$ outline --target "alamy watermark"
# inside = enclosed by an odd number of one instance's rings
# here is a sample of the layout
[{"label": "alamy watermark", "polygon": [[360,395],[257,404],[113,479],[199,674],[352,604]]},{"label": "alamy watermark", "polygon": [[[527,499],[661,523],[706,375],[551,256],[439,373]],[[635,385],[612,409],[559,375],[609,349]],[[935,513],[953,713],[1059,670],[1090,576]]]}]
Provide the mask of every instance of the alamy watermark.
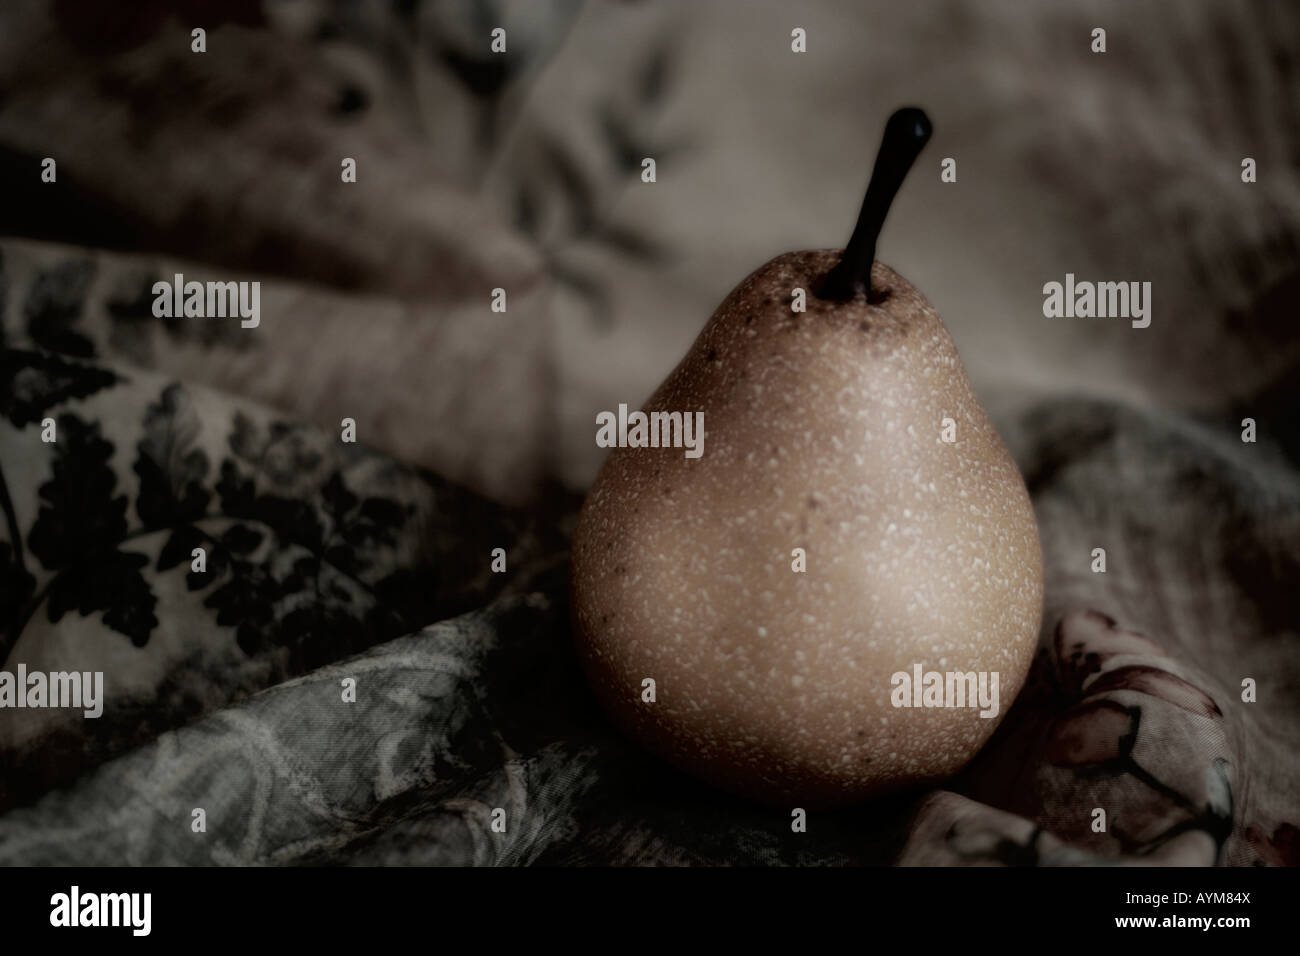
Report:
[{"label": "alamy watermark", "polygon": [[85,717],[91,719],[99,718],[103,711],[103,672],[56,671],[52,672],[28,671],[25,664],[19,663],[16,672],[0,671],[0,708],[67,708],[82,709]]},{"label": "alamy watermark", "polygon": [[896,708],[908,707],[943,708],[980,707],[980,718],[995,718],[999,712],[999,672],[951,672],[923,671],[922,665],[917,663],[910,674],[905,671],[895,672],[891,677],[891,704]]},{"label": "alamy watermark", "polygon": [[82,893],[77,885],[72,885],[69,893],[56,893],[51,898],[50,925],[56,927],[131,927],[134,936],[148,936],[151,931],[151,893]]},{"label": "alamy watermark", "polygon": [[1151,281],[1107,282],[1076,281],[1073,273],[1066,273],[1065,282],[1048,281],[1043,287],[1043,316],[1050,318],[1063,317],[1100,318],[1117,317],[1130,319],[1133,328],[1147,328],[1151,322]]},{"label": "alamy watermark", "polygon": [[617,416],[613,411],[600,411],[596,417],[597,430],[596,445],[603,448],[622,447],[668,447],[685,448],[685,458],[696,459],[702,457],[704,444],[704,412],[652,412],[634,411],[629,414],[627,404],[619,404]]},{"label": "alamy watermark", "polygon": [[173,282],[157,281],[152,288],[154,296],[153,315],[158,318],[201,317],[240,317],[242,328],[257,328],[260,322],[260,281],[195,282],[185,282],[183,274],[174,274]]}]

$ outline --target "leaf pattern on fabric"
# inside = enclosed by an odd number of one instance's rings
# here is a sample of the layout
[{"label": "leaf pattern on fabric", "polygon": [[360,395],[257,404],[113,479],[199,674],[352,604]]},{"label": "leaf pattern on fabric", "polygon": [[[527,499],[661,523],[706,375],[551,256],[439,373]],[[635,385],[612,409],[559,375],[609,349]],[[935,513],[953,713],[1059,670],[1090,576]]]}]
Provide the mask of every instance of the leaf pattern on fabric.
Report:
[{"label": "leaf pattern on fabric", "polygon": [[[32,653],[63,655],[66,667],[83,667],[102,653],[130,674],[107,673],[104,718],[60,724],[58,711],[46,711],[40,735],[15,748],[0,744],[0,811],[30,801],[101,763],[224,704],[479,605],[504,589],[526,587],[532,575],[559,567],[561,539],[450,483],[314,428],[279,421],[273,414],[137,370],[131,382],[112,372],[66,362],[67,373],[97,387],[31,389],[31,408],[57,417],[57,442],[42,442],[38,429],[0,422],[0,494],[6,529],[0,539],[0,662],[30,660]],[[0,361],[13,367],[64,368],[42,353],[4,350]],[[72,614],[90,619],[63,644],[43,645],[45,634]],[[19,460],[32,462],[39,478],[10,489],[4,466]],[[497,544],[509,548],[512,575],[491,575],[486,555]],[[143,698],[130,688],[152,671],[159,682]],[[137,658],[101,648],[122,636]],[[73,407],[74,390],[87,395]]]},{"label": "leaf pattern on fabric", "polygon": [[202,427],[187,394],[179,385],[173,384],[165,389],[158,403],[150,405],[143,426],[144,436],[137,446],[138,455],[133,468],[141,481],[135,509],[143,526],[152,528],[169,527],[193,521],[204,516],[212,493],[203,485],[209,473],[209,461],[202,449],[193,447]]},{"label": "leaf pattern on fabric", "polygon": [[47,612],[50,623],[57,623],[65,613],[75,610],[84,616],[103,610],[105,625],[129,637],[136,646],[144,646],[158,621],[153,612],[157,600],[139,572],[149,562],[145,556],[119,549],[127,535],[127,495],[117,493],[117,477],[108,463],[114,449],[112,443],[102,438],[98,423],[87,423],[69,412],[57,417],[57,440],[53,445],[52,477],[40,487],[41,511],[28,539],[29,549],[46,568],[57,572],[47,591]]},{"label": "leaf pattern on fabric", "polygon": [[[288,649],[292,668],[310,667],[419,625],[423,606],[411,567],[375,574],[381,555],[393,550],[411,507],[380,495],[354,495],[337,468],[323,477],[319,438],[310,430],[275,421],[264,427],[236,411],[228,442],[230,456],[223,460],[214,486],[210,459],[200,444],[203,427],[188,391],[173,382],[146,408],[133,469],[139,482],[133,508],[140,524],[133,528],[128,520],[129,495],[118,492],[117,476],[109,464],[115,448],[98,426],[68,412],[59,416],[50,479],[40,487],[41,510],[27,540],[31,553],[55,574],[42,594],[51,623],[74,611],[86,616],[103,610],[105,625],[144,647],[155,625],[156,596],[141,572],[151,561],[123,545],[154,532],[167,532],[153,568],[161,572],[183,567],[188,591],[212,589],[203,602],[218,626],[235,628],[238,647],[251,656],[279,646]],[[35,583],[18,561],[18,553],[11,544],[0,555],[0,572],[6,580],[6,620],[17,619]],[[59,387],[31,407],[41,407],[78,389]],[[205,549],[206,569],[194,571],[190,561],[196,548]]]},{"label": "leaf pattern on fabric", "polygon": [[92,259],[76,259],[60,263],[38,273],[29,291],[23,307],[23,313],[27,331],[33,341],[42,348],[80,358],[94,357],[95,351],[93,341],[72,328],[81,317],[87,290],[94,276],[95,265]]},{"label": "leaf pattern on fabric", "polygon": [[0,354],[0,383],[5,383],[0,392],[0,413],[17,428],[40,422],[47,411],[69,400],[85,398],[119,381],[119,377],[111,371],[65,359],[55,354],[21,349],[4,349]]},{"label": "leaf pattern on fabric", "polygon": [[140,572],[150,563],[146,556],[120,550],[115,550],[63,569],[54,579],[46,596],[49,621],[56,624],[64,614],[75,610],[84,617],[103,610],[105,626],[129,637],[134,646],[141,647],[148,642],[151,632],[159,623],[155,615],[156,597]]},{"label": "leaf pattern on fabric", "polygon": [[113,549],[126,534],[128,497],[117,493],[117,476],[108,464],[114,449],[112,444],[102,438],[99,423],[87,423],[69,412],[57,417],[57,440],[51,444],[53,454],[51,478],[40,486],[41,511],[28,539],[29,550],[49,569],[58,570],[77,564],[90,555],[97,555]]}]

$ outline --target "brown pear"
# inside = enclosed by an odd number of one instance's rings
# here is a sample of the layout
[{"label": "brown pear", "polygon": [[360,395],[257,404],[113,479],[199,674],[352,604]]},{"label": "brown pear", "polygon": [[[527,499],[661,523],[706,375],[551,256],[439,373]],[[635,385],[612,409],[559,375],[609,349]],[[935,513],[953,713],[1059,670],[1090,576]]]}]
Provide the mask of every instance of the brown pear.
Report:
[{"label": "brown pear", "polygon": [[985,743],[1025,680],[1038,635],[1042,605],[1041,557],[1033,507],[1015,464],[973,391],[951,337],[930,303],[903,277],[874,258],[875,237],[897,186],[930,132],[923,113],[903,110],[892,117],[850,248],[779,255],[745,279],[719,306],[686,356],[644,406],[644,412],[704,413],[702,455],[690,458],[682,447],[620,447],[611,452],[584,504],[572,550],[572,602],[578,655],[601,705],[628,735],[676,766],[731,792],[787,807],[832,808],[890,790],[938,781],[960,770]]}]

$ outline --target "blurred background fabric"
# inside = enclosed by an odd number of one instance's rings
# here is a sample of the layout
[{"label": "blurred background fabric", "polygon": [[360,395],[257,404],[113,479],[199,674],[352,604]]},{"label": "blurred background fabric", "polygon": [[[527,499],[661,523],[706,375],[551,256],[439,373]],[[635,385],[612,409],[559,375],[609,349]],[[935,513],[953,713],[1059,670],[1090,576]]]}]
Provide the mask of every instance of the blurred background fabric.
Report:
[{"label": "blurred background fabric", "polygon": [[[2,668],[104,670],[108,700],[99,721],[56,710],[0,710],[0,863],[1065,864],[1102,861],[1292,865],[1300,862],[1300,331],[1300,10],[1283,0],[1163,2],[707,2],[194,0],[116,5],[46,0],[0,10],[0,505]],[[605,452],[594,444],[596,412],[642,402],[682,356],[717,303],[756,266],[787,249],[840,247],[852,228],[885,118],[900,104],[924,106],[936,132],[892,209],[877,253],[925,293],[949,326],[977,391],[1027,479],[1044,545],[1046,604],[1038,659],[1026,689],[977,761],[942,790],[879,799],[790,832],[788,813],[716,793],[641,755],[594,711],[569,648],[565,551],[579,503]],[[1042,285],[1065,277],[1152,282],[1152,323],[1042,317]],[[262,322],[152,316],[152,284],[178,273],[188,280],[261,280]],[[192,545],[210,549],[208,577],[188,572]],[[355,418],[360,446],[339,443],[342,418]],[[507,55],[489,52],[494,27],[507,30]],[[957,182],[939,181],[941,158],[957,159]],[[808,53],[790,52],[792,28],[807,30]],[[1107,548],[1107,574],[1089,570],[1094,547]],[[208,833],[190,831],[192,808],[206,808]],[[1107,29],[1107,53],[1089,52],[1096,26]],[[57,160],[57,183],[40,182],[43,158]],[[356,183],[340,182],[342,158],[357,160]],[[207,53],[191,53],[192,28],[205,28]],[[656,158],[657,182],[641,182],[642,158]],[[39,437],[46,416],[59,423],[57,444]],[[1256,160],[1259,181],[1242,183],[1242,158]],[[344,678],[357,679],[356,704],[339,699]],[[490,828],[495,807],[507,808],[507,833]],[[489,570],[496,547],[509,555],[505,574]]]}]

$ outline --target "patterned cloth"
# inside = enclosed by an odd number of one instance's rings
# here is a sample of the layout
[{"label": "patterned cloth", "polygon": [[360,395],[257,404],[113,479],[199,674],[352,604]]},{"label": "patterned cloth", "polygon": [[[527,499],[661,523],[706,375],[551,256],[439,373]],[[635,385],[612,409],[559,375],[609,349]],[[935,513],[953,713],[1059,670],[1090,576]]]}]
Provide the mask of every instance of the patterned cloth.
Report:
[{"label": "patterned cloth", "polygon": [[[1024,237],[980,241],[993,186],[907,214],[905,192],[889,250],[936,277],[914,276],[947,315],[989,411],[1027,479],[1043,537],[1047,609],[1031,679],[977,760],[941,791],[901,793],[791,827],[789,813],[721,794],[658,763],[618,736],[594,707],[570,650],[566,550],[583,488],[598,461],[588,410],[636,401],[663,375],[725,289],[781,246],[813,245],[742,170],[763,166],[760,112],[721,107],[742,88],[763,97],[785,142],[782,58],[747,55],[745,83],[689,85],[717,57],[790,32],[781,4],[756,3],[722,46],[687,42],[725,29],[718,5],[437,4],[249,3],[134,4],[109,16],[57,1],[0,13],[0,160],[6,180],[29,182],[0,213],[0,669],[104,671],[104,716],[54,709],[0,709],[0,864],[1025,864],[1300,864],[1300,612],[1293,587],[1300,565],[1300,340],[1290,327],[1300,260],[1295,223],[1242,212],[1234,143],[1215,155],[1228,112],[1270,174],[1243,203],[1293,202],[1295,121],[1272,127],[1274,83],[1297,63],[1279,7],[1260,6],[1260,27],[1219,23],[1213,3],[1179,5],[1185,43],[1261,53],[1246,77],[1256,112],[1207,105],[1165,140],[1229,162],[1228,175],[1196,187],[1207,203],[1179,213],[1180,179],[1148,199],[1138,170],[1164,169],[1170,155],[1105,157],[1142,120],[1139,75],[1187,53],[1172,39],[1141,66],[1114,55],[1105,78],[1042,45],[1080,24],[1013,5],[950,6],[960,37],[907,13],[892,13],[875,58],[835,46],[855,28],[837,3],[808,4],[810,54],[794,104],[853,75],[896,105],[903,54],[938,64],[920,89],[939,99],[937,151],[958,156],[963,184],[990,142],[1028,199],[1011,219]],[[1034,218],[1071,196],[1092,211],[1110,161],[1135,182],[1129,196],[1158,237],[1134,261],[1158,282],[1150,336],[1040,325],[1036,290],[1072,263],[1128,272],[1105,257],[1129,223],[1120,203],[1074,237],[1051,239]],[[262,277],[264,323],[255,335],[221,319],[154,319],[148,289],[178,271],[197,279]],[[780,176],[859,190],[863,162],[781,152]],[[750,196],[733,244],[719,244],[695,209],[732,176]],[[1111,42],[1173,10],[1109,8]],[[1009,89],[993,64],[1019,55],[1045,82]],[[977,267],[925,255],[937,233],[966,244]],[[1123,87],[1126,112],[1097,121],[1086,95]],[[824,98],[826,124],[850,129],[860,97]],[[628,190],[649,154],[660,160],[656,199]],[[514,55],[493,61],[478,39],[505,25]],[[358,157],[357,194],[339,193],[338,155]],[[188,52],[190,22],[209,24],[206,60]],[[971,103],[942,100],[942,77],[960,76]],[[1074,139],[1043,134],[1043,114],[1065,115]],[[496,286],[510,289],[508,320],[485,307]],[[43,156],[59,158],[58,186],[38,183]],[[355,417],[360,443],[340,442],[341,417]],[[1258,443],[1239,440],[1245,416],[1258,420]],[[711,200],[718,213],[744,205],[739,194]],[[1107,549],[1107,573],[1091,570],[1093,548]],[[975,119],[1008,116],[991,135]]]}]

